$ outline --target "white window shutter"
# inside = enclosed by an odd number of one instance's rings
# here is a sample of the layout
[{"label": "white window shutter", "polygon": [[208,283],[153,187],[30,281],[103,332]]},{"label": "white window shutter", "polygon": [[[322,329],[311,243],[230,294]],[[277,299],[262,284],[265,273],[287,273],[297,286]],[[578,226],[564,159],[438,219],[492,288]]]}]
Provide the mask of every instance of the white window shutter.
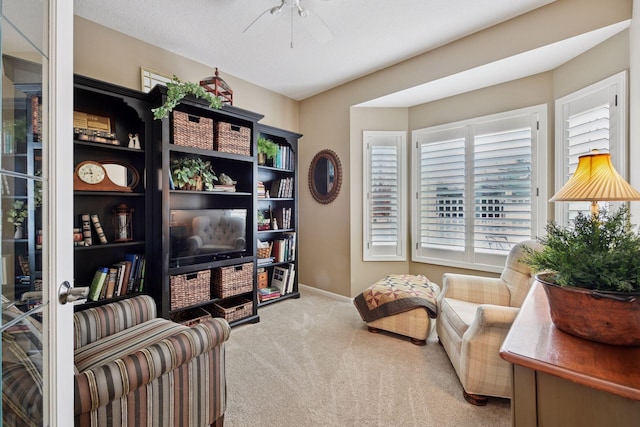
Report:
[{"label": "white window shutter", "polygon": [[[556,119],[557,125],[556,142],[556,192],[560,189],[574,173],[580,156],[587,154],[593,149],[611,153],[613,165],[621,175],[627,177],[625,140],[626,72],[622,72],[588,87],[556,100]],[[565,225],[580,212],[589,212],[591,202],[555,202],[556,222],[561,225]],[[606,207],[611,203],[599,202],[600,207]]]},{"label": "white window shutter", "polygon": [[406,159],[406,131],[365,131],[363,135],[364,147],[363,165],[364,177],[364,192],[363,205],[364,209],[363,250],[364,261],[376,260],[401,261],[406,259],[406,195],[406,178],[402,172]]}]

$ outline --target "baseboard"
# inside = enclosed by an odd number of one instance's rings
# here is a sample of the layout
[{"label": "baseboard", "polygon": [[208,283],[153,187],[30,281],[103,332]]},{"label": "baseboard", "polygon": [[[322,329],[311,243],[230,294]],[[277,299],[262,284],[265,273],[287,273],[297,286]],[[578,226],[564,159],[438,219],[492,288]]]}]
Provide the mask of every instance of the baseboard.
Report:
[{"label": "baseboard", "polygon": [[306,285],[298,283],[299,290],[317,293],[331,298],[346,302],[353,302],[353,298],[351,298],[331,292]]}]

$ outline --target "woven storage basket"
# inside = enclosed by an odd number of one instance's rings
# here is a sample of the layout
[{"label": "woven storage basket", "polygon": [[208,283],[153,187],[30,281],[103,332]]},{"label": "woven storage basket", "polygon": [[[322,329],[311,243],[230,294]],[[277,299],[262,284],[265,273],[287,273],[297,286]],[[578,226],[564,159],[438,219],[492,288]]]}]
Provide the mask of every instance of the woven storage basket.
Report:
[{"label": "woven storage basket", "polygon": [[251,131],[249,128],[224,122],[215,122],[215,133],[214,150],[248,156],[250,155],[250,147]]},{"label": "woven storage basket", "polygon": [[211,313],[204,309],[200,307],[195,307],[197,308],[190,309],[176,313],[171,316],[171,320],[178,323],[182,324],[186,326],[192,326],[212,317]]},{"label": "woven storage basket", "polygon": [[272,243],[270,243],[268,248],[258,248],[257,251],[257,258],[269,258],[271,254],[272,248]]},{"label": "woven storage basket", "polygon": [[189,306],[210,300],[211,270],[203,270],[198,272],[172,276],[170,277],[171,299],[171,310]]},{"label": "woven storage basket", "polygon": [[252,301],[241,297],[238,297],[212,304],[213,305],[213,314],[217,317],[222,317],[229,322],[242,319],[251,315],[252,313]]},{"label": "woven storage basket", "polygon": [[227,267],[221,267],[214,269],[213,278],[213,289],[216,296],[220,298],[225,298],[243,293],[250,292],[253,288],[253,262]]},{"label": "woven storage basket", "polygon": [[173,111],[173,144],[178,145],[209,150],[213,150],[213,120],[211,119],[192,115],[178,111]]}]

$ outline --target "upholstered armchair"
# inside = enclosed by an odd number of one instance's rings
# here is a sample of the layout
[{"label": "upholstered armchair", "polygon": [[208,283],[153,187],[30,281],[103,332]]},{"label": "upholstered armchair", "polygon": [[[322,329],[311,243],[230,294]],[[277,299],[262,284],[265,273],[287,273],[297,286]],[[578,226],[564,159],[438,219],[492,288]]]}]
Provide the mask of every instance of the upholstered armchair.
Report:
[{"label": "upholstered armchair", "polygon": [[438,313],[436,328],[440,342],[444,348],[461,382],[465,399],[471,403],[478,405],[487,404],[487,396],[510,398],[512,394],[511,383],[511,369],[509,363],[500,358],[499,350],[534,280],[530,267],[521,261],[525,255],[524,246],[539,247],[537,242],[530,240],[514,246],[507,257],[504,270],[499,278],[494,278],[446,273],[443,277],[443,288],[437,299]]},{"label": "upholstered armchair", "polygon": [[219,318],[208,319],[191,328],[156,316],[156,305],[150,296],[139,296],[74,313],[75,343],[75,426],[185,426],[202,427],[210,425],[222,426],[226,403],[226,388],[224,343],[229,337],[230,329],[226,320]]}]

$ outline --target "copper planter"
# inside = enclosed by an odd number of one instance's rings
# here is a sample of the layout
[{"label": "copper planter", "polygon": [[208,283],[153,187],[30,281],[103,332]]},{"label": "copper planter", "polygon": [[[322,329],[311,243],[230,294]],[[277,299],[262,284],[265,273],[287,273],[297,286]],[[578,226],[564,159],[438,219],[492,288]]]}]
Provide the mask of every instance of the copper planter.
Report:
[{"label": "copper planter", "polygon": [[567,333],[582,338],[605,344],[627,346],[640,346],[640,293],[627,293],[598,291],[572,287],[562,287],[544,280],[546,275],[536,275],[537,280],[542,284],[548,299],[552,321],[557,328]]}]

